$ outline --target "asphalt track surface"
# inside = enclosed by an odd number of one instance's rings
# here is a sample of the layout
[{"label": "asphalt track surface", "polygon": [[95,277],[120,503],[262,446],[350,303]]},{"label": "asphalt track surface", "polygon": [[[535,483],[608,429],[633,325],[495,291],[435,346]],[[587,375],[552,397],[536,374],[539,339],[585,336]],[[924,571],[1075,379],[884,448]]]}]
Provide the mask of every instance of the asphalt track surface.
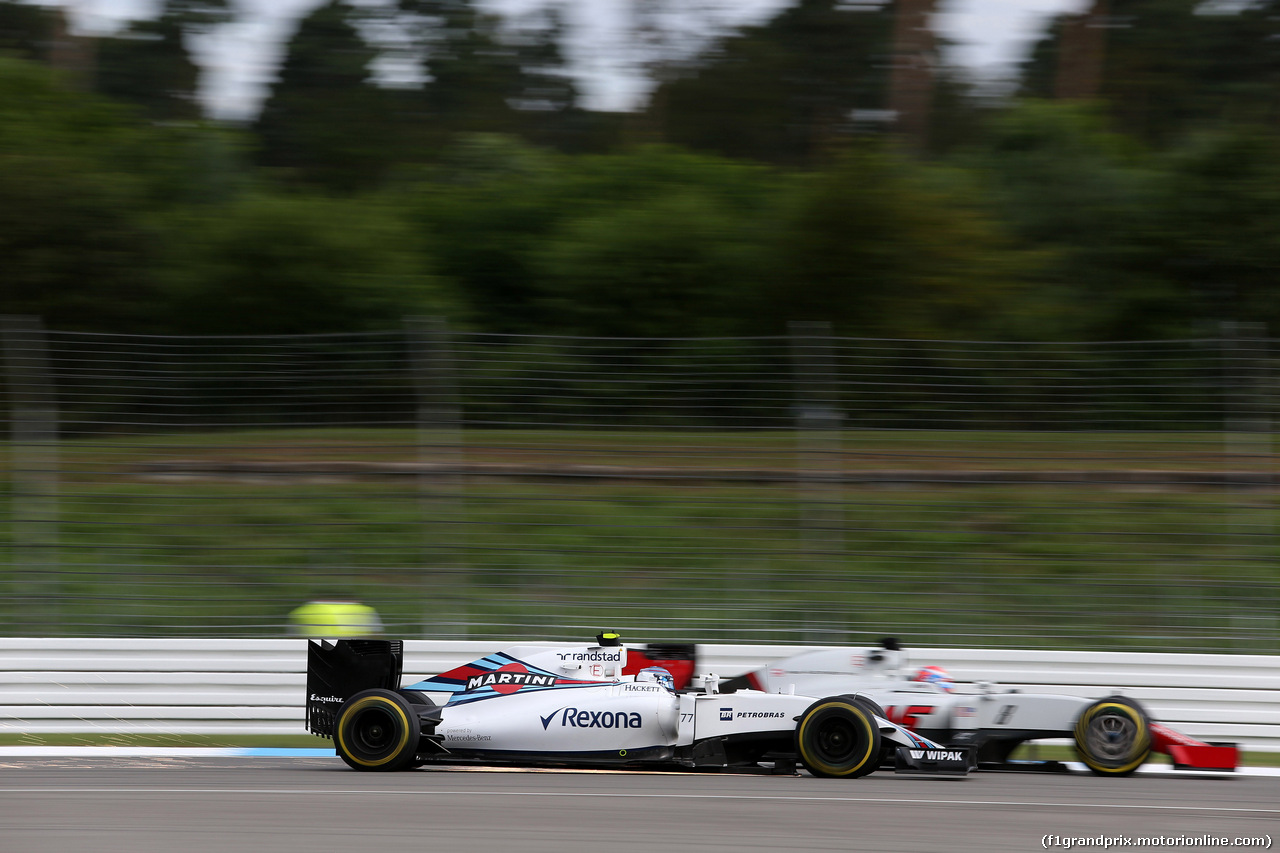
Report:
[{"label": "asphalt track surface", "polygon": [[[20,757],[0,759],[0,852],[9,853],[329,853],[333,851],[604,851],[725,851],[858,850],[881,851],[1023,851],[1064,848],[1044,836],[1108,838],[1173,837],[1263,838],[1280,841],[1280,777],[1146,775],[1114,780],[1078,774],[978,773],[965,778],[923,778],[880,772],[859,780],[710,773],[648,773],[422,769],[394,774],[350,771],[338,758]],[[1220,850],[1232,845],[1183,842],[1177,849]]]}]

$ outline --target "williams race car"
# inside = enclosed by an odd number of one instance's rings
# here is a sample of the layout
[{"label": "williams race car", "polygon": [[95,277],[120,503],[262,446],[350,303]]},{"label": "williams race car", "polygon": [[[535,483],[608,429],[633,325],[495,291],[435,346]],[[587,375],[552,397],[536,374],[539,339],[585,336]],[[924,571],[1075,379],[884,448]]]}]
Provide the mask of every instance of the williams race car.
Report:
[{"label": "williams race car", "polygon": [[1092,700],[1072,696],[1021,692],[984,683],[974,686],[975,692],[961,692],[941,666],[907,667],[906,655],[895,638],[886,638],[877,649],[826,649],[801,653],[724,682],[722,689],[727,692],[740,688],[770,692],[783,690],[851,693],[877,702],[877,713],[947,747],[973,747],[980,769],[1062,769],[1056,762],[1010,762],[1010,756],[1021,743],[1042,739],[1071,738],[1080,761],[1095,774],[1113,776],[1131,775],[1154,752],[1168,754],[1177,769],[1235,770],[1239,752],[1234,744],[1206,744],[1157,723],[1137,701],[1118,695]]},{"label": "williams race car", "polygon": [[313,733],[334,740],[336,754],[355,770],[400,770],[436,763],[764,769],[794,774],[797,760],[814,776],[861,777],[886,764],[902,772],[965,775],[973,765],[973,749],[944,745],[885,718],[875,705],[862,697],[838,694],[820,698],[745,689],[722,695],[715,675],[704,676],[700,690],[676,691],[670,669],[652,664],[666,661],[686,679],[692,670],[691,654],[657,645],[629,651],[614,634],[600,634],[595,645],[575,647],[538,645],[516,646],[407,686],[402,686],[403,646],[400,640],[309,641],[306,727]]}]

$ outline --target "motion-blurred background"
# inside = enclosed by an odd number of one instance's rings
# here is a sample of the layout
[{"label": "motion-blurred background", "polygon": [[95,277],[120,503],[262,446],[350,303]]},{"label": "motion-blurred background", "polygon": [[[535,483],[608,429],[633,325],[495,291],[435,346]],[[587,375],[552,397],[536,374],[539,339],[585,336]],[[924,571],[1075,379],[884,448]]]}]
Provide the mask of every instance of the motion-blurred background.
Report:
[{"label": "motion-blurred background", "polygon": [[[998,71],[965,62],[941,24],[964,9],[996,31],[1014,26],[1008,0],[779,0],[742,15],[720,0],[482,3],[466,0],[300,3],[263,97],[229,108],[212,81],[234,60],[271,64],[267,46],[230,43],[263,4],[189,0],[115,6],[143,16],[111,28],[85,26],[88,3],[55,8],[0,0],[0,320],[8,452],[4,461],[0,633],[12,636],[284,636],[291,610],[309,599],[357,599],[375,607],[394,637],[580,639],[606,626],[643,640],[858,643],[895,632],[911,644],[1274,652],[1280,632],[1272,339],[1280,308],[1280,1],[1092,0],[1046,4],[1016,64]],[[607,6],[613,40],[592,52],[583,30]]]}]

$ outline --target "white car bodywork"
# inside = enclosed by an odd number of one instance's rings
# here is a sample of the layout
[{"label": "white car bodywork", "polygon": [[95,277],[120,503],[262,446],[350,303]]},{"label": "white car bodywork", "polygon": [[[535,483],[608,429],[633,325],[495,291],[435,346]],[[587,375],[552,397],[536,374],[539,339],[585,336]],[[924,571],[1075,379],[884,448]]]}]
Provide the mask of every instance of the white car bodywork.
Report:
[{"label": "white car bodywork", "polygon": [[734,682],[768,692],[793,691],[810,695],[824,695],[835,692],[864,694],[883,707],[890,719],[917,731],[1015,730],[1048,732],[1057,737],[1068,736],[1081,711],[1094,700],[1062,695],[1025,693],[989,683],[959,686],[952,692],[930,683],[912,681],[905,651],[882,649],[827,649],[803,653],[770,664]]},{"label": "white car bodywork", "polygon": [[[901,771],[965,774],[973,764],[970,751],[941,745],[879,715],[859,700],[838,696],[823,700],[797,693],[740,690],[731,694],[719,692],[716,676],[705,677],[700,692],[679,692],[651,671],[623,675],[628,655],[625,646],[516,646],[406,686],[399,686],[399,659],[387,670],[388,678],[371,684],[364,675],[348,676],[362,665],[340,662],[350,643],[370,650],[380,664],[385,655],[378,644],[399,647],[390,641],[342,641],[334,645],[311,643],[308,683],[308,726],[314,733],[334,737],[338,754],[356,769],[397,769],[411,763],[441,762],[610,764],[628,766],[663,764],[684,767],[747,767],[770,763],[777,772],[792,772],[797,759],[817,775],[860,776],[894,760]],[[826,756],[838,754],[851,735],[864,736],[868,758],[851,772],[840,771],[839,762],[823,765]],[[410,724],[417,746],[401,744],[392,758],[383,758],[384,746],[398,738],[398,719]],[[806,750],[800,741],[810,725],[809,742],[820,745]]]},{"label": "white car bodywork", "polygon": [[[973,747],[979,766],[1010,768],[1027,764],[1010,764],[1011,753],[1024,742],[1046,739],[1073,739],[1078,756],[1095,774],[1126,775],[1137,769],[1150,751],[1168,753],[1177,768],[1233,770],[1238,762],[1238,749],[1232,744],[1205,744],[1151,720],[1139,703],[1119,695],[1097,699],[1054,694],[1031,693],[982,682],[943,688],[934,683],[912,680],[917,668],[909,665],[906,654],[891,637],[879,649],[835,648],[798,653],[726,682],[726,689],[740,688],[824,695],[847,692],[865,696],[879,705],[888,719],[945,745]],[[1055,766],[1055,762],[1039,762],[1042,767]]]},{"label": "white car bodywork", "polygon": [[[655,682],[637,682],[635,675],[621,675],[627,659],[626,646],[569,648],[531,645],[511,647],[467,666],[474,669],[493,666],[488,672],[469,675],[463,681],[447,673],[409,685],[404,689],[420,691],[443,706],[437,731],[450,754],[480,757],[487,753],[522,753],[602,755],[614,753],[678,756],[679,749],[718,739],[771,736],[788,740],[796,728],[796,718],[816,701],[813,696],[791,692],[744,690],[721,695],[715,676],[704,680],[702,693],[678,693]],[[941,748],[888,719],[876,718],[881,736],[899,746]],[[557,677],[551,684],[524,684],[538,675]]]}]

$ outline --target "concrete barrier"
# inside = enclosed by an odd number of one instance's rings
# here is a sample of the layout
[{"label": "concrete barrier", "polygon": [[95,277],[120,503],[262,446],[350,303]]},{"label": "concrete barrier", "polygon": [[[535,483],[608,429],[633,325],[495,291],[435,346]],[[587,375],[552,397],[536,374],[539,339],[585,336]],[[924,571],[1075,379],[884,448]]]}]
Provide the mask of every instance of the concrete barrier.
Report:
[{"label": "concrete barrier", "polygon": [[[306,647],[304,640],[142,639],[15,639],[0,639],[0,732],[36,735],[58,733],[201,735],[303,735]],[[1198,739],[1239,742],[1246,750],[1280,751],[1280,656],[941,649],[908,649],[912,665],[941,664],[960,682],[990,681],[1028,691],[1095,697],[1119,691],[1144,703],[1156,718]],[[502,643],[410,640],[405,643],[405,681],[444,671],[499,649]],[[816,646],[700,645],[698,670],[731,677]]]}]

